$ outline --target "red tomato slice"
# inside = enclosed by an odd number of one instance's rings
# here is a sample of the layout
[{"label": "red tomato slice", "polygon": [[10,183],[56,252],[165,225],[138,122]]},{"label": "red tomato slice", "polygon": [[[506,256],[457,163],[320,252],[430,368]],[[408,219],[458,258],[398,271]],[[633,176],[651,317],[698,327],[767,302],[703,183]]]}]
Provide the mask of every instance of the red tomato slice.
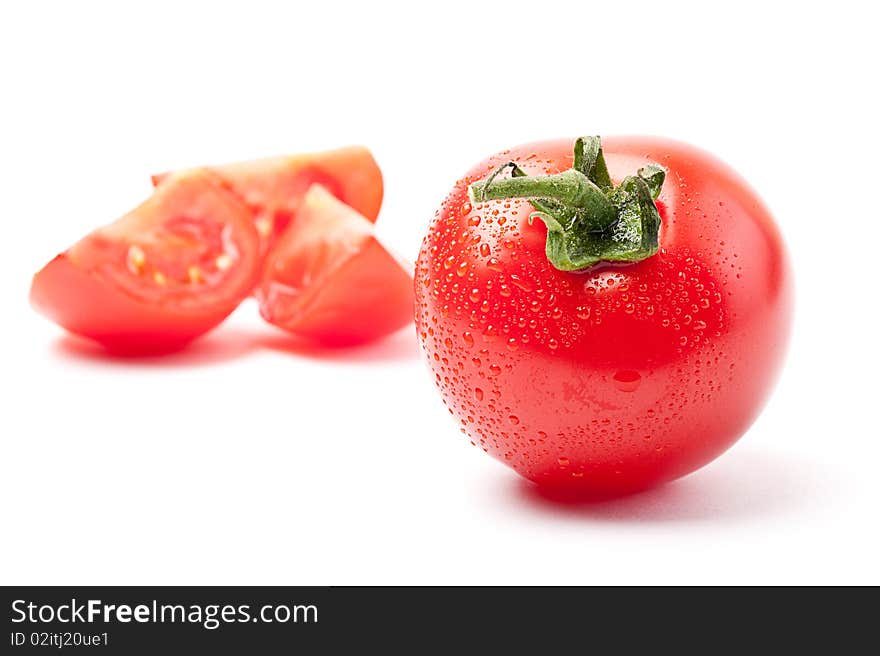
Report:
[{"label": "red tomato slice", "polygon": [[406,265],[389,253],[373,236],[371,223],[353,209],[340,201],[320,185],[313,185],[306,194],[297,216],[295,227],[285,232],[268,256],[262,281],[256,292],[262,316],[271,323],[300,336],[329,345],[342,345],[371,341],[395,331],[413,320],[412,276]]},{"label": "red tomato slice", "polygon": [[[321,184],[335,196],[356,210],[371,222],[376,222],[383,196],[383,182],[380,170],[369,150],[358,145],[324,152],[277,157],[210,167],[228,187],[242,198],[251,210],[257,229],[263,240],[263,252],[267,251],[285,229],[297,211],[307,190],[315,183]],[[153,183],[159,185],[168,174],[153,175]]]},{"label": "red tomato slice", "polygon": [[249,294],[259,274],[259,239],[247,208],[238,197],[224,189],[213,174],[202,169],[170,176],[146,202],[110,225],[93,232],[45,266],[33,279],[30,297],[34,308],[70,331],[98,341],[110,350],[128,352],[172,351],[217,325]]}]

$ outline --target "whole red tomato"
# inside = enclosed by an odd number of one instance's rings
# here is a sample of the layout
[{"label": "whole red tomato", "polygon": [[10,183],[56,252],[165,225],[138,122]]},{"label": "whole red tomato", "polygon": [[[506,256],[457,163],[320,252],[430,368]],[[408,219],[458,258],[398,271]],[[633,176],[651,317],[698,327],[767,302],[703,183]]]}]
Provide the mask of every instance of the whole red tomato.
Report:
[{"label": "whole red tomato", "polygon": [[446,405],[474,444],[538,484],[605,494],[631,492],[680,477],[713,460],[743,434],[764,405],[783,360],[791,321],[792,275],[779,231],[764,204],[741,178],[721,161],[691,146],[659,138],[621,137],[553,141],[529,144],[502,152],[477,165],[457,183],[434,218],[419,254],[415,283],[417,332]]}]

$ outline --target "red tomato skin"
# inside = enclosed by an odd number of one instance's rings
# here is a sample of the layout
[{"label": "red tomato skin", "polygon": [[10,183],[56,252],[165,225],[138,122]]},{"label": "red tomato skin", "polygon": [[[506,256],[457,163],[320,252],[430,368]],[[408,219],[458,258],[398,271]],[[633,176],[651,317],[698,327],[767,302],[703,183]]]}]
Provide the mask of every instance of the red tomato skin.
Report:
[{"label": "red tomato skin", "polygon": [[571,167],[573,139],[529,144],[500,153],[473,168],[454,188],[436,215],[425,238],[416,267],[416,321],[419,338],[445,404],[474,444],[540,485],[606,495],[633,492],[678,478],[708,463],[732,445],[752,423],[767,400],[784,358],[792,316],[792,274],[784,244],[769,211],[741,177],[710,154],[679,142],[650,137],[619,137],[602,139],[609,170],[616,182],[650,160],[667,168],[667,178],[658,201],[662,219],[659,253],[641,262],[574,273],[557,271],[544,256],[546,230],[541,222],[527,223],[532,206],[524,201],[493,201],[470,206],[465,189],[511,159],[532,175],[556,173]]}]

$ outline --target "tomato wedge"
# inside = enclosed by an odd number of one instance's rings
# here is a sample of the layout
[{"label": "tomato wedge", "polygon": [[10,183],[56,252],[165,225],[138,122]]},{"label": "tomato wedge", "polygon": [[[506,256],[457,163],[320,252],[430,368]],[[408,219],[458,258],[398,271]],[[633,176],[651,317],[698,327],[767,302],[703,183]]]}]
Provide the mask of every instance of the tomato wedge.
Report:
[{"label": "tomato wedge", "polygon": [[256,292],[262,316],[271,323],[305,338],[328,345],[344,345],[371,341],[397,330],[413,320],[412,276],[408,267],[385,249],[373,236],[371,223],[320,185],[313,185],[306,194],[293,227],[285,232],[268,256],[261,283]]},{"label": "tomato wedge", "polygon": [[[219,176],[229,188],[241,197],[250,209],[262,241],[262,253],[266,252],[283,232],[296,213],[307,190],[315,183],[321,184],[339,199],[356,210],[371,222],[375,222],[382,202],[383,186],[381,171],[369,150],[359,145],[322,152],[276,157],[211,167],[207,167]],[[169,174],[153,175],[153,183],[158,186]]]},{"label": "tomato wedge", "polygon": [[220,323],[250,292],[260,273],[259,239],[247,207],[208,170],[195,170],[170,176],[148,200],[112,224],[95,231],[47,264],[33,279],[30,296],[34,308],[73,333],[96,340],[110,350],[125,352],[158,352],[176,349]]}]

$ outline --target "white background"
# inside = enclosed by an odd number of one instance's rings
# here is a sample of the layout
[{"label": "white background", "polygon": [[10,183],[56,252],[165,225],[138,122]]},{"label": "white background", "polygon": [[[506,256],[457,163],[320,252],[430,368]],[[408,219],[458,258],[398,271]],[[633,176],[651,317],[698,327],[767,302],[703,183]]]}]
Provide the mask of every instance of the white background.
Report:
[{"label": "white background", "polygon": [[[0,12],[0,187],[3,339],[0,345],[0,583],[13,584],[710,583],[880,583],[877,297],[878,185],[877,20],[864,3],[553,3],[549,2],[335,3],[80,3],[6,2]],[[378,228],[388,244],[413,261],[428,221],[456,178],[475,162],[504,147],[535,139],[583,134],[654,133],[690,141],[718,154],[750,179],[777,215],[795,260],[798,298],[795,334],[784,376],[764,414],[736,447],[710,466],[684,480],[636,497],[580,507],[558,507],[540,499],[511,471],[470,446],[443,407],[409,330],[375,346],[323,355],[298,353],[246,303],[223,327],[180,356],[129,363],[107,359],[33,313],[26,300],[30,277],[46,260],[98,225],[112,220],[149,194],[149,173],[175,167],[362,143],[372,148],[386,175],[386,197]]]}]

